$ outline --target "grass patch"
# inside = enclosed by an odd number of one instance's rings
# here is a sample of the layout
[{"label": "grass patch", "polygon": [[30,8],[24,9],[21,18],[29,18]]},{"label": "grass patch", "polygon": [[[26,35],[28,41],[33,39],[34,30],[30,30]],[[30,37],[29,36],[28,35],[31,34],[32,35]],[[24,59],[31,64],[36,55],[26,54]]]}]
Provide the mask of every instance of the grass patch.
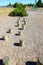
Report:
[{"label": "grass patch", "polygon": [[13,11],[14,8],[0,8],[0,15],[7,15],[12,11]]}]

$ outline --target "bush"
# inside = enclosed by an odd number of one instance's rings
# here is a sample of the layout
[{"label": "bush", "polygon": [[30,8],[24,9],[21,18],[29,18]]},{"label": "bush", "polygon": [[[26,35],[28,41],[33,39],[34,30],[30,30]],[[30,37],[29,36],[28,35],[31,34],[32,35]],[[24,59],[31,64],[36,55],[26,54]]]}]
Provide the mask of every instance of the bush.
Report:
[{"label": "bush", "polygon": [[14,9],[15,10],[10,13],[9,12],[9,16],[27,16],[28,15],[25,9],[25,7],[19,5],[19,6]]},{"label": "bush", "polygon": [[18,9],[16,9],[10,13],[9,12],[9,16],[27,16],[28,15],[25,10],[23,10],[16,8]]}]

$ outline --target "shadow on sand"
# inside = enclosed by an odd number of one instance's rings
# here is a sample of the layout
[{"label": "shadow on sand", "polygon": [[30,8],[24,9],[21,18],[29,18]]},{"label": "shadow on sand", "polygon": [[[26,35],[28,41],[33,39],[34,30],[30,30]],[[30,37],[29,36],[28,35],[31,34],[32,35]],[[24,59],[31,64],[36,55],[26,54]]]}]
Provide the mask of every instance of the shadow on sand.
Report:
[{"label": "shadow on sand", "polygon": [[2,38],[0,38],[0,40],[5,40]]},{"label": "shadow on sand", "polygon": [[9,31],[5,32],[8,33],[9,33]]},{"label": "shadow on sand", "polygon": [[18,28],[18,30],[23,30],[23,28]]},{"label": "shadow on sand", "polygon": [[17,33],[14,35],[19,36],[19,34]]},{"label": "shadow on sand", "polygon": [[15,25],[15,27],[18,27],[18,25]]},{"label": "shadow on sand", "polygon": [[26,65],[36,65],[36,62],[28,61],[27,60]]},{"label": "shadow on sand", "polygon": [[14,43],[14,46],[20,46],[19,43]]},{"label": "shadow on sand", "polygon": [[2,58],[1,60],[0,58],[0,65],[4,65]]}]

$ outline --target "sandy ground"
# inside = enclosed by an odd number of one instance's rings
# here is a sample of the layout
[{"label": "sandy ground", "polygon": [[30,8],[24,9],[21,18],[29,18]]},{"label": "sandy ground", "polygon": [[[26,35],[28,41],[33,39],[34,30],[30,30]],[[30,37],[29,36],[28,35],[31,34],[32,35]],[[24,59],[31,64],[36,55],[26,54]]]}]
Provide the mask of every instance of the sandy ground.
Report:
[{"label": "sandy ground", "polygon": [[[2,59],[6,56],[9,56],[11,60],[11,65],[26,65],[24,64],[28,61],[37,61],[37,58],[41,56],[43,56],[43,11],[37,11],[39,12],[35,11],[28,11],[29,16],[28,17],[24,17],[26,20],[26,24],[27,22],[25,29],[25,30],[20,31],[22,32],[22,36],[16,36],[15,34],[19,31],[18,28],[19,27],[15,27],[18,17],[12,17],[6,16],[4,15],[0,16],[0,40],[2,36],[7,35],[8,36],[8,40],[7,41],[1,40],[0,41],[0,59]],[[20,47],[21,46],[15,46],[14,44],[19,42],[20,39],[25,40],[25,45]],[[11,33],[6,33],[10,27],[11,30],[12,29],[13,32]],[[20,27],[22,24],[23,16],[22,18],[21,16],[20,23]]]}]

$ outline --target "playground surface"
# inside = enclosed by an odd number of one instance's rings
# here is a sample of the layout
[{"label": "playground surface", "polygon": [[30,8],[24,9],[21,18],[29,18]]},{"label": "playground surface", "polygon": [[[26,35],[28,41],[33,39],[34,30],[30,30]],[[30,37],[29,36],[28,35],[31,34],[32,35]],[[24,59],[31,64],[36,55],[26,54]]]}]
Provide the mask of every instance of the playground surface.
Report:
[{"label": "playground surface", "polygon": [[[28,11],[30,10],[27,11],[29,15],[26,17],[20,17],[20,28],[22,23],[23,18],[27,19],[26,20],[26,23],[25,30],[21,30],[22,34],[21,36],[17,36],[15,35],[18,31],[18,27],[15,27],[17,21],[19,17],[10,17],[6,15],[1,15],[0,18],[0,59],[2,59],[6,56],[9,56],[11,60],[11,65],[17,65],[15,64],[20,65],[26,65],[24,64],[28,61],[32,61],[36,62],[38,60],[36,59],[42,56],[43,56],[43,10],[37,11]],[[15,43],[19,43],[20,38],[21,39],[25,41],[25,42],[24,46],[16,46]],[[8,40],[4,41],[6,40],[1,40],[2,36],[8,36]],[[5,33],[9,30],[7,29],[12,29],[12,33]]]}]

